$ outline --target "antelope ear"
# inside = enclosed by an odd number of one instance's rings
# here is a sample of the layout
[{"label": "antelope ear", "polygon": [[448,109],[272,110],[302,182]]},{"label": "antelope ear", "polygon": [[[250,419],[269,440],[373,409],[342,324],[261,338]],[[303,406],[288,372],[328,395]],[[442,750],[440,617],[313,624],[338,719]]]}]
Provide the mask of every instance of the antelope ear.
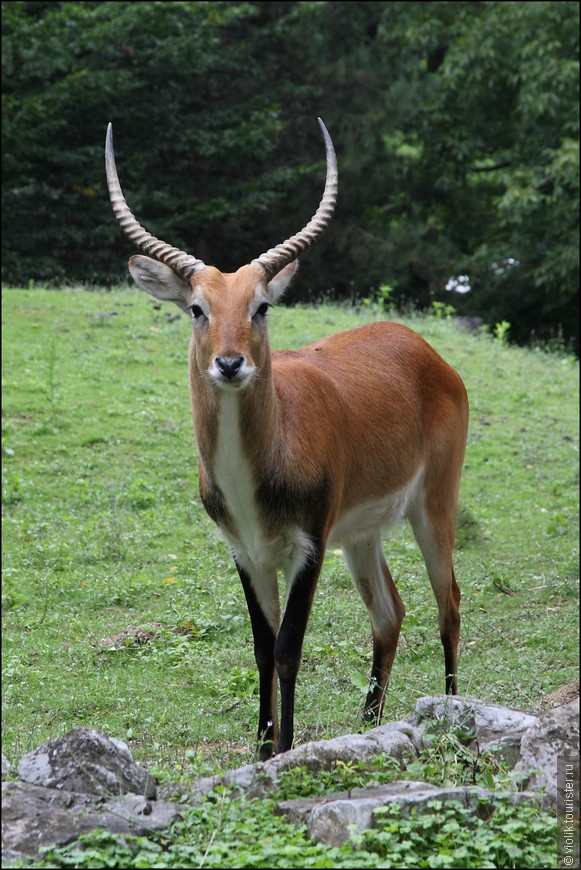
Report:
[{"label": "antelope ear", "polygon": [[151,258],[140,255],[131,256],[128,264],[130,273],[138,285],[144,290],[160,300],[173,302],[185,311],[191,300],[191,286],[181,278],[168,266]]},{"label": "antelope ear", "polygon": [[276,303],[283,294],[297,270],[298,266],[298,260],[294,260],[286,266],[271,279],[267,286],[267,290],[268,296],[271,302]]}]

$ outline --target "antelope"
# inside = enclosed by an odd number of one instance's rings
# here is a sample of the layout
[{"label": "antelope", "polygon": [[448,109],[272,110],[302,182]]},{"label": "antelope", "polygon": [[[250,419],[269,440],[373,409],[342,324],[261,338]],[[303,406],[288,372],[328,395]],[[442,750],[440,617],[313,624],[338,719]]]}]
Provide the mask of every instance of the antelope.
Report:
[{"label": "antelope", "polygon": [[[160,300],[169,300],[191,314],[193,327],[189,351],[190,398],[199,457],[199,489],[203,506],[231,547],[249,612],[259,679],[258,755],[262,761],[293,746],[295,690],[305,633],[326,547],[339,545],[370,617],[373,645],[372,671],[363,714],[364,722],[379,724],[405,610],[384,556],[382,538],[386,531],[407,517],[422,554],[437,604],[440,636],[444,651],[446,692],[456,694],[460,595],[453,568],[456,507],[467,435],[469,401],[461,378],[424,339],[406,326],[390,322],[373,322],[326,338],[295,351],[270,352],[266,313],[282,296],[296,270],[298,256],[314,244],[330,224],[337,198],[338,176],[334,146],[322,120],[318,118],[326,150],[326,184],[316,213],[301,231],[229,274],[152,236],[137,222],[122,193],[114,158],[111,123],[106,136],[106,175],[113,212],[126,235],[143,253],[129,258],[129,270],[137,285]],[[281,617],[278,583],[279,571],[286,577],[286,597]],[[278,718],[278,683],[281,703],[280,728]]]}]

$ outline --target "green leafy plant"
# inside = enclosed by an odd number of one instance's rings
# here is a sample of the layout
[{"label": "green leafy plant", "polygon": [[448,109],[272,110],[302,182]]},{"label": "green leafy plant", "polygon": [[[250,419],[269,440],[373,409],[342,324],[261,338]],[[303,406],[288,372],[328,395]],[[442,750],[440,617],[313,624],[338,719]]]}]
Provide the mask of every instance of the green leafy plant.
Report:
[{"label": "green leafy plant", "polygon": [[456,802],[429,801],[425,813],[414,809],[406,816],[397,804],[374,811],[376,826],[355,839],[362,849],[376,853],[385,867],[498,868],[534,868],[556,866],[556,817],[529,804],[512,802],[508,799],[497,799],[493,804],[480,800],[477,814]]},{"label": "green leafy plant", "polygon": [[40,860],[22,860],[12,866],[45,868],[84,867],[166,868],[209,867],[232,868],[386,867],[497,868],[533,868],[554,866],[556,858],[556,819],[533,805],[500,799],[493,803],[479,800],[476,812],[454,802],[430,801],[422,812],[415,808],[405,814],[396,803],[377,809],[373,828],[354,836],[339,848],[311,842],[307,837],[304,826],[294,826],[275,814],[273,801],[250,800],[234,795],[227,789],[217,789],[213,795],[184,811],[182,817],[169,831],[145,837],[119,836],[97,831],[82,836],[75,844],[44,850]]},{"label": "green leafy plant", "polygon": [[362,299],[362,305],[371,312],[375,312],[379,314],[388,314],[395,311],[395,302],[393,297],[394,289],[392,285],[386,283],[382,283],[375,289],[371,295]]},{"label": "green leafy plant", "polygon": [[499,344],[506,345],[508,342],[508,338],[511,326],[509,322],[505,320],[500,321],[502,322],[497,322],[494,327],[493,331],[494,337]]},{"label": "green leafy plant", "polygon": [[331,769],[314,772],[303,766],[294,767],[282,773],[277,784],[276,795],[279,800],[328,794],[338,791],[349,791],[355,788],[384,784],[401,776],[401,765],[397,760],[381,753],[370,762],[337,760]]},{"label": "green leafy plant", "polygon": [[450,304],[434,300],[432,303],[431,310],[433,314],[438,320],[445,319],[450,319],[456,312],[455,307]]}]

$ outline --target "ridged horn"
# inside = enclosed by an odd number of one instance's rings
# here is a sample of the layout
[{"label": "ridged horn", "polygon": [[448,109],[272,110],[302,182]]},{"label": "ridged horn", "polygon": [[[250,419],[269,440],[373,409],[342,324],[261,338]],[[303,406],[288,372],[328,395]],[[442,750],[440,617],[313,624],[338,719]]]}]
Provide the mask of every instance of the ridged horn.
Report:
[{"label": "ridged horn", "polygon": [[269,280],[285,266],[296,258],[305,250],[314,244],[326,229],[332,218],[337,200],[338,186],[338,171],[335,150],[330,136],[322,119],[318,118],[325,144],[327,165],[326,182],[322,199],[315,214],[302,230],[282,243],[264,253],[251,262],[262,267]]},{"label": "ridged horn", "polygon": [[105,158],[108,189],[113,211],[120,225],[127,237],[139,247],[145,253],[166,264],[184,280],[188,281],[195,271],[206,268],[204,262],[158,239],[145,230],[137,221],[126,202],[119,181],[115,163],[113,147],[112,124],[108,123],[106,139]]}]

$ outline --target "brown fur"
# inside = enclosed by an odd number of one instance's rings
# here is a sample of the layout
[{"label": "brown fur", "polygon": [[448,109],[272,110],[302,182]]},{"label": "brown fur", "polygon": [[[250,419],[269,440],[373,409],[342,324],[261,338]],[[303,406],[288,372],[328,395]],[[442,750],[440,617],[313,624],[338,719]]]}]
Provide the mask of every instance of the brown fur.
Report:
[{"label": "brown fur", "polygon": [[[277,738],[276,710],[272,708],[273,655],[281,685],[283,714],[279,750],[291,748],[294,694],[303,636],[327,540],[334,529],[345,536],[344,554],[372,619],[374,651],[371,688],[367,700],[365,717],[379,722],[404,610],[381,549],[381,528],[394,522],[406,511],[423,554],[439,609],[440,632],[445,654],[447,691],[456,691],[460,596],[452,564],[456,505],[468,426],[468,400],[460,377],[421,337],[403,325],[383,322],[365,325],[327,338],[299,350],[271,353],[265,319],[258,309],[270,296],[275,302],[289,277],[276,276],[268,287],[260,266],[248,265],[229,275],[209,267],[196,273],[187,287],[154,263],[153,271],[162,274],[164,298],[175,291],[183,308],[194,305],[197,313],[190,349],[190,387],[193,417],[200,458],[200,489],[206,509],[231,540],[248,601],[261,680],[260,734],[272,744]],[[235,394],[235,421],[241,444],[231,446],[244,465],[241,494],[251,499],[244,517],[235,514],[217,482],[217,442],[234,436],[221,430],[221,409],[227,392]],[[296,562],[279,634],[272,630],[272,596],[277,572],[296,540],[311,542],[302,562]],[[268,568],[252,565],[257,541],[280,548],[281,563]],[[217,362],[241,359],[248,374],[227,378]],[[231,467],[222,470],[231,493],[239,488]],[[144,258],[135,258],[134,269],[150,269]],[[237,536],[240,523],[246,528],[246,538]],[[247,525],[255,515],[261,529]],[[244,550],[249,535],[253,552]],[[261,751],[266,758],[272,746]]]}]

